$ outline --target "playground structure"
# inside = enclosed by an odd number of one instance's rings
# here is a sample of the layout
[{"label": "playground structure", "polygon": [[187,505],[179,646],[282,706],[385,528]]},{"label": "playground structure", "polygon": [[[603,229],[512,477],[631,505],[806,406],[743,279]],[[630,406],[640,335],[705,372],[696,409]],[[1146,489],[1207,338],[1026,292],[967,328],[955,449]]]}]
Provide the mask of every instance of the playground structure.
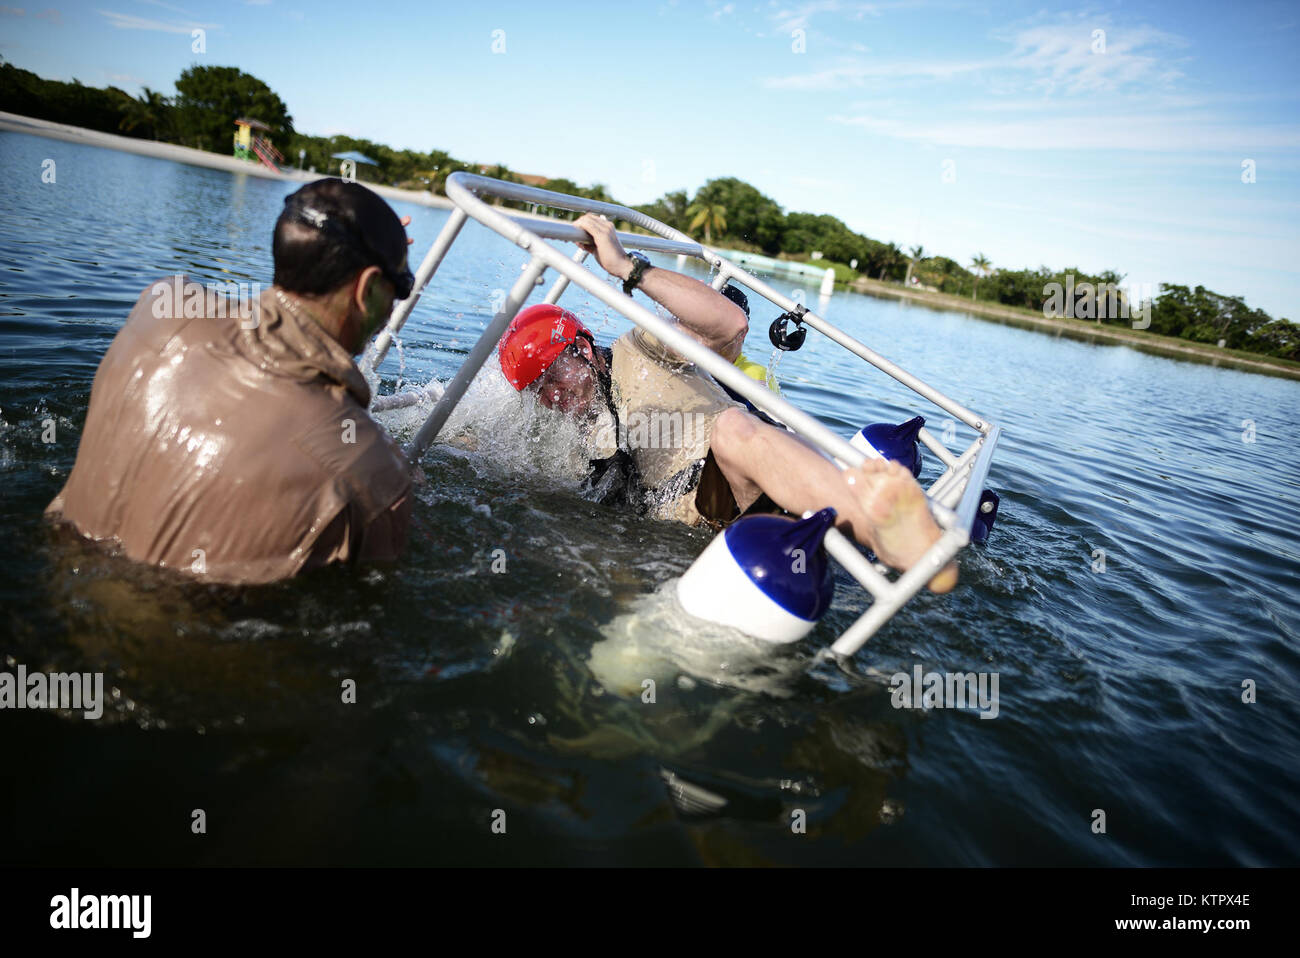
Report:
[{"label": "playground structure", "polygon": [[234,156],[241,159],[259,162],[271,169],[280,172],[280,167],[285,161],[284,157],[264,134],[269,133],[271,129],[268,125],[256,119],[242,117],[235,120],[236,130],[234,136]]}]

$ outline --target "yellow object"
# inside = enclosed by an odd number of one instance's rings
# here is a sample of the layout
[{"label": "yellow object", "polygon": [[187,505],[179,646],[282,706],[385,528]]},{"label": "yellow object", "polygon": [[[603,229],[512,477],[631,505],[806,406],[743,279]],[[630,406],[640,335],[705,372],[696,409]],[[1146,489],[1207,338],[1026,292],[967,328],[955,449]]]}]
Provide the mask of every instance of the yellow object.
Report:
[{"label": "yellow object", "polygon": [[[748,376],[766,384],[768,376],[766,367],[751,361],[742,354],[735,360],[734,365]],[[775,392],[779,392],[779,388],[774,382],[768,386]]]}]

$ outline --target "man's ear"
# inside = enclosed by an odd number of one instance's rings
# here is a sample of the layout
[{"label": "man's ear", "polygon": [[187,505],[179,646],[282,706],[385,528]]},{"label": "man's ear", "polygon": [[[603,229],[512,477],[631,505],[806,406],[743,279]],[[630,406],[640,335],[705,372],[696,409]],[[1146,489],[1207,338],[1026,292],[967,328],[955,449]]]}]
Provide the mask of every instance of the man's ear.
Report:
[{"label": "man's ear", "polygon": [[383,272],[376,266],[371,265],[358,272],[352,293],[352,304],[364,315],[369,312],[368,299],[374,295],[375,286]]}]

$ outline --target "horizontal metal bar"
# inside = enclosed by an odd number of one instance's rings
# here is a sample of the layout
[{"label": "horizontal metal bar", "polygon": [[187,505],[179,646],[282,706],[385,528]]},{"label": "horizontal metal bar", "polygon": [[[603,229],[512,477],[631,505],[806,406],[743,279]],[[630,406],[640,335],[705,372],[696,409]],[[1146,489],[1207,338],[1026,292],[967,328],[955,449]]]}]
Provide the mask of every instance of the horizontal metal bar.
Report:
[{"label": "horizontal metal bar", "polygon": [[[707,258],[706,252],[698,243],[673,240],[651,235],[621,232],[615,233],[624,248],[641,249],[668,254],[681,254],[703,259]],[[591,240],[587,232],[569,222],[516,216],[507,216],[511,221],[541,238],[577,243],[585,243]]]},{"label": "horizontal metal bar", "polygon": [[[618,204],[584,198],[519,184],[510,183],[476,174],[457,172],[448,177],[448,184],[454,179],[458,185],[476,195],[480,192],[506,199],[545,205],[554,208],[580,212],[592,212],[602,214],[611,219],[620,219],[660,236],[698,246],[692,238],[641,212]],[[706,250],[710,254],[707,258],[721,258]]]}]

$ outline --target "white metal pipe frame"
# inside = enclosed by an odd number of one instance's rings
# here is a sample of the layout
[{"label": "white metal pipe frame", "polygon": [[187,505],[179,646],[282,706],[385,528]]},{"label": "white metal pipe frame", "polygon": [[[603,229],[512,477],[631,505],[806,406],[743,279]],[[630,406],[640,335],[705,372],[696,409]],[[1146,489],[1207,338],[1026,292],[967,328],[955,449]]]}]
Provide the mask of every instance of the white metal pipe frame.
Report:
[{"label": "white metal pipe frame", "polygon": [[615,310],[809,442],[842,467],[861,464],[866,456],[817,421],[676,327],[584,268],[582,251],[567,256],[548,241],[589,242],[589,234],[567,221],[509,215],[482,200],[487,196],[579,212],[590,212],[633,224],[653,235],[618,232],[623,247],[693,257],[717,271],[714,288],[733,280],[789,313],[799,307],[801,323],[823,334],[976,431],[977,437],[957,456],[925,429],[920,438],[947,468],[927,492],[930,509],[943,534],[911,569],[891,580],[866,558],[856,544],[832,528],[825,540],[827,550],[875,600],[830,648],[833,655],[851,656],[969,542],[969,536],[1000,433],[1000,428],[874,352],[813,312],[686,235],[634,209],[458,171],[446,180],[446,193],[456,206],[419,268],[412,294],[399,305],[363,360],[374,372],[469,216],[531,254],[521,275],[406,449],[413,464],[422,456],[495,348],[508,325],[550,268],[560,274],[544,301],[555,304],[571,282]]}]

